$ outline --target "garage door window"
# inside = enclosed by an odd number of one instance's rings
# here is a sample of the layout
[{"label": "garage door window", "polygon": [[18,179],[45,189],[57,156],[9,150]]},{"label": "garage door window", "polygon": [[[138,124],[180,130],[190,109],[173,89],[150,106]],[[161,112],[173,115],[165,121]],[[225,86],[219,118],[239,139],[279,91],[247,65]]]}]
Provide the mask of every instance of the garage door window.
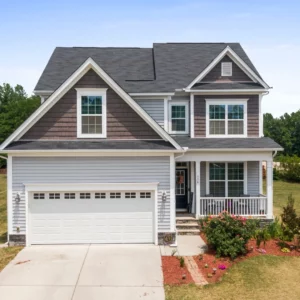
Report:
[{"label": "garage door window", "polygon": [[76,197],[75,193],[65,193],[64,196],[65,199],[75,199]]},{"label": "garage door window", "polygon": [[60,199],[60,193],[49,193],[49,199]]},{"label": "garage door window", "polygon": [[140,198],[151,198],[151,193],[149,192],[141,192],[140,194]]},{"label": "garage door window", "polygon": [[91,199],[91,194],[89,193],[80,193],[80,199]]},{"label": "garage door window", "polygon": [[113,199],[117,199],[121,198],[121,193],[110,193],[110,198]]},{"label": "garage door window", "polygon": [[125,198],[136,198],[136,193],[134,192],[126,192],[125,194]]},{"label": "garage door window", "polygon": [[98,199],[105,199],[106,197],[106,193],[95,193],[95,198]]},{"label": "garage door window", "polygon": [[45,194],[43,193],[34,193],[34,199],[45,199]]}]

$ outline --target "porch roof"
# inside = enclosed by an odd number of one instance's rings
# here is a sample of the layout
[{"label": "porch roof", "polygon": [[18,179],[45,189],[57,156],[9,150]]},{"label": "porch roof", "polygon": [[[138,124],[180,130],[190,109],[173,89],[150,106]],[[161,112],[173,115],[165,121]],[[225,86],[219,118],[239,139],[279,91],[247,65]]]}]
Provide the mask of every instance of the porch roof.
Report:
[{"label": "porch roof", "polygon": [[237,150],[246,149],[253,150],[251,149],[268,150],[272,151],[277,150],[281,151],[283,148],[269,137],[253,138],[191,138],[187,136],[176,136],[172,138],[174,138],[179,145],[183,147],[187,147],[192,150],[196,150],[219,149],[228,149]]}]

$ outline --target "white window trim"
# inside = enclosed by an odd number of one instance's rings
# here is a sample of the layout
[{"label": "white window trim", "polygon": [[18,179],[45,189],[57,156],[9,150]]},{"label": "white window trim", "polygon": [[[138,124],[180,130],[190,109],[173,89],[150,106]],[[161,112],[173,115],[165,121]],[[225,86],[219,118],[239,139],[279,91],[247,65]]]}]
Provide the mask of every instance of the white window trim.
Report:
[{"label": "white window trim", "polygon": [[[169,123],[169,133],[172,134],[188,134],[189,132],[189,105],[188,101],[169,101],[169,108],[168,106],[169,112]],[[170,130],[172,129],[172,106],[179,106],[177,105],[184,106],[185,106],[185,126],[186,130],[184,131],[174,131]]]},{"label": "white window trim", "polygon": [[[77,88],[77,137],[80,138],[106,138],[107,136],[107,117],[106,94],[107,88],[99,89],[93,89]],[[101,96],[102,98],[102,134],[83,134],[82,131],[82,119],[81,121],[82,116],[81,97],[83,96]]]},{"label": "white window trim", "polygon": [[[247,130],[248,126],[247,125],[248,121],[247,114],[247,103],[248,99],[205,99],[206,101],[206,137],[215,138],[229,137],[236,138],[247,137]],[[228,134],[228,105],[238,105],[243,103],[244,107],[244,133],[245,134],[241,135]],[[209,133],[209,120],[210,122],[209,115],[209,106],[211,105],[224,105],[226,106],[225,115],[225,134],[223,135],[214,135]]]},{"label": "white window trim", "polygon": [[248,187],[247,182],[248,181],[247,174],[247,162],[235,161],[223,162],[219,161],[217,162],[211,161],[207,161],[206,164],[206,194],[210,194],[210,181],[218,181],[223,182],[224,180],[210,180],[210,173],[209,164],[212,163],[225,163],[225,193],[225,197],[229,197],[228,194],[228,181],[229,183],[228,176],[228,164],[231,163],[243,163],[243,166],[244,176],[243,180],[229,180],[232,181],[243,181],[243,193],[246,194],[247,194]]},{"label": "white window trim", "polygon": [[[222,62],[221,65],[221,76],[227,77],[231,77],[232,75],[232,69],[233,65],[232,67],[232,62]],[[226,69],[226,65],[230,65],[230,74],[226,74],[225,69]]]}]

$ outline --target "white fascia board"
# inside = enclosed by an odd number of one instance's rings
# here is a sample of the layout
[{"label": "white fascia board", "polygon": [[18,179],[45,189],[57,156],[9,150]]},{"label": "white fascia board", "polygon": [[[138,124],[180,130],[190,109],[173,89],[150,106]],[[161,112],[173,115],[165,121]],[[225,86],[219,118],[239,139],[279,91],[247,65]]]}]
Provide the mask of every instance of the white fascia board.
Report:
[{"label": "white fascia board", "polygon": [[268,90],[266,89],[224,89],[206,90],[199,90],[183,89],[188,93],[192,93],[195,95],[199,95],[204,94],[208,95],[209,94],[262,94],[268,92]]},{"label": "white fascia board", "polygon": [[259,82],[265,89],[269,89],[270,87],[257,75],[252,70],[232,49],[228,46],[211,62],[211,64],[206,67],[187,87],[186,89],[189,89],[206,76],[221,60],[226,54],[255,82]]},{"label": "white fascia board", "polygon": [[28,192],[40,192],[45,191],[49,192],[54,191],[111,191],[109,190],[116,191],[130,191],[134,190],[139,191],[143,191],[156,190],[159,183],[158,182],[140,183],[136,183],[86,183],[82,184],[76,183],[53,183],[49,184],[41,183],[25,183],[25,190]]},{"label": "white fascia board", "polygon": [[281,148],[221,148],[223,149],[217,148],[202,148],[204,149],[198,148],[200,149],[193,148],[189,148],[189,152],[197,151],[202,152],[242,152],[263,152],[282,151],[285,149]]},{"label": "white fascia board", "polygon": [[53,93],[55,91],[51,90],[35,90],[32,92],[36,95],[49,95]]},{"label": "white fascia board", "polygon": [[0,150],[5,148],[9,144],[13,141],[18,139],[28,130],[56,103],[88,70],[92,69],[115,91],[137,114],[141,116],[148,125],[159,135],[165,140],[170,142],[176,149],[181,149],[180,145],[168,134],[126,93],[104,70],[99,66],[98,66],[92,58],[88,58],[46,101],[10,136],[0,145]]}]

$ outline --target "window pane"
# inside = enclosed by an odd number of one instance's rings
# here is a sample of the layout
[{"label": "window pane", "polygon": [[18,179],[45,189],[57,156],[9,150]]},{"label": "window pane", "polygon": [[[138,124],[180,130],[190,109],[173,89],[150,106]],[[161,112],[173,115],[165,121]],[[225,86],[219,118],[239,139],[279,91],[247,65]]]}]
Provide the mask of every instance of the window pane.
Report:
[{"label": "window pane", "polygon": [[243,135],[244,133],[244,121],[228,121],[228,134],[237,135]]},{"label": "window pane", "polygon": [[89,121],[90,126],[91,125],[95,125],[96,119],[96,117],[92,116],[90,116],[88,117]]},{"label": "window pane", "polygon": [[89,132],[88,133],[89,129],[88,131],[88,125],[82,125],[82,133],[84,134],[88,134]]},{"label": "window pane", "polygon": [[185,119],[173,119],[172,122],[172,131],[185,132],[186,128],[185,127]]},{"label": "window pane", "polygon": [[82,116],[82,125],[88,125],[89,123],[89,117],[87,116]]},{"label": "window pane", "polygon": [[174,105],[170,108],[172,108],[172,118],[185,118],[185,106],[179,106],[181,105],[175,106]]},{"label": "window pane", "polygon": [[209,115],[210,119],[221,119],[221,120],[225,119],[225,105],[209,105]]},{"label": "window pane", "polygon": [[94,134],[95,132],[95,125],[94,124],[90,124],[89,127],[89,134]]},{"label": "window pane", "polygon": [[244,178],[244,164],[242,163],[228,163],[228,180],[243,180]]},{"label": "window pane", "polygon": [[89,112],[87,113],[91,114],[95,114],[96,113],[96,109],[95,106],[89,106]]},{"label": "window pane", "polygon": [[97,106],[95,107],[96,111],[96,114],[102,114],[102,106]]},{"label": "window pane", "polygon": [[244,105],[228,105],[228,119],[243,119],[244,117]]},{"label": "window pane", "polygon": [[98,96],[96,98],[95,104],[98,105],[102,105],[102,97]]},{"label": "window pane", "polygon": [[102,125],[102,116],[96,116],[95,119],[95,124],[98,125]]},{"label": "window pane", "polygon": [[210,176],[210,180],[225,180],[225,163],[210,163],[209,166],[210,170],[209,171]]},{"label": "window pane", "polygon": [[100,125],[96,125],[95,128],[96,132],[95,130],[95,133],[100,134],[102,134],[102,126]]},{"label": "window pane", "polygon": [[82,106],[82,114],[88,114],[88,106]]},{"label": "window pane", "polygon": [[210,127],[209,130],[209,134],[214,135],[224,135],[225,133],[225,121],[210,121],[209,123]]},{"label": "window pane", "polygon": [[240,197],[240,195],[244,194],[244,182],[242,181],[230,181],[232,182],[228,182],[228,196],[231,197]]},{"label": "window pane", "polygon": [[212,194],[214,198],[215,197],[225,197],[225,181],[221,181],[214,182],[216,181],[210,181],[210,194]]}]

